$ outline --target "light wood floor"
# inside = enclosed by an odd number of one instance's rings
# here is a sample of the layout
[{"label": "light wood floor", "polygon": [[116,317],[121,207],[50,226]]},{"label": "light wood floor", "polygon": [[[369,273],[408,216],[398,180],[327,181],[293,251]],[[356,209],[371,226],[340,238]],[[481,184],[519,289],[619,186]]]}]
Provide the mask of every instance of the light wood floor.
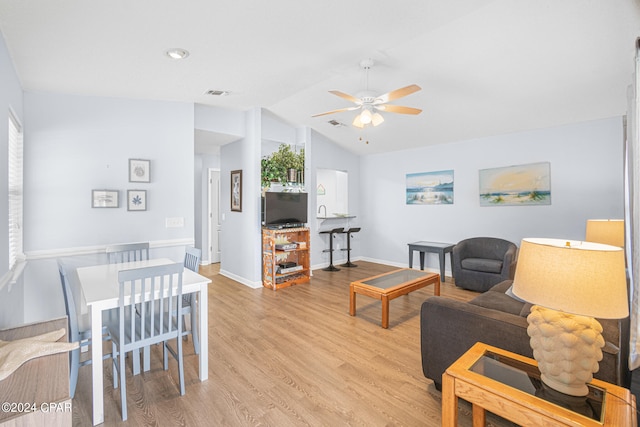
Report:
[{"label": "light wood floor", "polygon": [[[129,418],[125,425],[258,426],[440,426],[440,399],[428,390],[433,385],[422,374],[419,333],[419,312],[421,303],[434,294],[431,286],[391,301],[389,330],[380,328],[381,302],[358,295],[356,318],[348,315],[350,282],[394,269],[388,266],[358,261],[359,267],[333,272],[315,271],[311,283],[278,290],[251,289],[218,274],[218,265],[202,267],[200,273],[212,278],[209,290],[209,380],[202,383],[198,379],[196,357],[190,338],[185,347],[186,396],[179,397],[176,364],[171,358],[169,371],[163,371],[160,348],[153,348],[151,371],[138,376],[128,376],[127,385]],[[81,367],[76,395],[73,401],[74,426],[91,426],[91,391],[90,366]],[[105,427],[121,423],[119,390],[112,389],[111,364],[107,361],[105,371]],[[456,288],[452,283],[444,283],[440,294],[460,300],[469,300],[477,294]]]}]

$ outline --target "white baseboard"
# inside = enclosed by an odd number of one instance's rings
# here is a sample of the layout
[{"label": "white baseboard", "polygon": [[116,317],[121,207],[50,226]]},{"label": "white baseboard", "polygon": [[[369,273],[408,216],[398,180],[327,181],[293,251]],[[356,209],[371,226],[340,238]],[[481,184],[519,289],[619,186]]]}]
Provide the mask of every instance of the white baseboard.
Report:
[{"label": "white baseboard", "polygon": [[219,274],[231,279],[244,285],[253,289],[258,289],[263,287],[261,280],[260,282],[256,282],[250,281],[244,278],[221,269],[219,273]]}]

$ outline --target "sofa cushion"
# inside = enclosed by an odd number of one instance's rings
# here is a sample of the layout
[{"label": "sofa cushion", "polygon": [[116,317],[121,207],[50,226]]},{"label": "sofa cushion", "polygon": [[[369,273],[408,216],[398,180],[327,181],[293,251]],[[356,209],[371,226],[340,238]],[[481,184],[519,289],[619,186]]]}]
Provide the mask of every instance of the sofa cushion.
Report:
[{"label": "sofa cushion", "polygon": [[461,260],[462,268],[470,270],[485,272],[490,273],[500,273],[502,269],[502,261],[498,260],[481,258],[468,258]]},{"label": "sofa cushion", "polygon": [[520,315],[524,304],[510,297],[503,292],[497,291],[493,291],[493,288],[488,291],[478,296],[469,302],[471,304],[486,308],[516,315]]}]

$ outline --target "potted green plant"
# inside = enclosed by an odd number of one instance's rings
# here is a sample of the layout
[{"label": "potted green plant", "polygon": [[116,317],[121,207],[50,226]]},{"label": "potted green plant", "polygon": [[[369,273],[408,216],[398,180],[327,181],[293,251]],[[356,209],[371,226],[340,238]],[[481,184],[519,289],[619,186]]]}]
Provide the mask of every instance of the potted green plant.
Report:
[{"label": "potted green plant", "polygon": [[285,174],[285,169],[270,157],[266,157],[261,160],[261,172],[262,188],[269,188],[272,182],[276,182],[281,181],[281,177]]},{"label": "potted green plant", "polygon": [[278,150],[269,156],[262,159],[261,164],[261,172],[263,188],[269,188],[272,182],[278,181],[284,184],[288,182],[293,182],[297,181],[298,171],[304,170],[304,148],[298,152],[294,152],[289,144],[283,144],[279,146]]}]

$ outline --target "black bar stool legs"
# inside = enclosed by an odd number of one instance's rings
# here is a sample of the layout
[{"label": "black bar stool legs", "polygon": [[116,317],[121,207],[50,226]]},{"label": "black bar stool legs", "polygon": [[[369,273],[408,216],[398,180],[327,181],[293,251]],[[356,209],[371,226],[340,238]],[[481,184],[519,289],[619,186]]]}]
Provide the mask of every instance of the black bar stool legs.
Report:
[{"label": "black bar stool legs", "polygon": [[326,249],[322,252],[329,252],[330,256],[330,265],[322,270],[326,271],[337,271],[341,270],[333,265],[333,240],[334,234],[339,233],[344,233],[344,228],[340,228],[335,228],[330,230],[322,231],[321,230],[320,234],[329,234],[329,249]]},{"label": "black bar stool legs", "polygon": [[358,266],[350,261],[351,246],[350,244],[352,233],[358,232],[362,229],[359,227],[355,227],[344,231],[347,235],[347,248],[342,250],[347,250],[347,261],[346,263],[341,265],[341,267],[356,267]]}]

